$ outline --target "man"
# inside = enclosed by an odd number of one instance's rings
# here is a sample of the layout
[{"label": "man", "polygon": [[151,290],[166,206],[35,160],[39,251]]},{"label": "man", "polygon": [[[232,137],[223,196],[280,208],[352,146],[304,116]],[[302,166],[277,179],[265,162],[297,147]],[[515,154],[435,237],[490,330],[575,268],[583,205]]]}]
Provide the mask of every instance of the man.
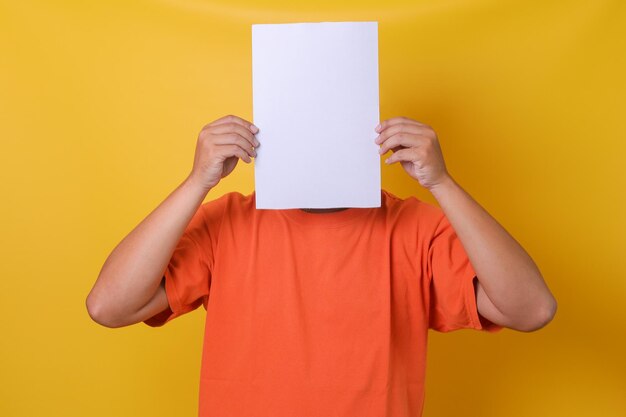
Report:
[{"label": "man", "polygon": [[423,402],[427,330],[448,331],[467,328],[496,332],[505,327],[526,332],[539,329],[553,319],[557,304],[530,256],[488,213],[465,192],[447,172],[435,132],[427,125],[402,116],[386,120],[375,128],[381,155],[393,150],[386,164],[400,162],[407,173],[433,194],[441,208],[410,198],[403,200],[382,189],[381,208],[255,210],[255,192],[247,196],[234,192],[203,204],[207,192],[234,169],[239,159],[249,164],[255,155],[257,126],[232,114],[206,125],[199,134],[193,167],[187,178],[112,251],[87,299],[88,312],[95,321],[107,327],[119,327],[141,322],[157,327],[202,305],[207,311],[201,373],[199,415],[224,417],[393,416],[421,416]]}]

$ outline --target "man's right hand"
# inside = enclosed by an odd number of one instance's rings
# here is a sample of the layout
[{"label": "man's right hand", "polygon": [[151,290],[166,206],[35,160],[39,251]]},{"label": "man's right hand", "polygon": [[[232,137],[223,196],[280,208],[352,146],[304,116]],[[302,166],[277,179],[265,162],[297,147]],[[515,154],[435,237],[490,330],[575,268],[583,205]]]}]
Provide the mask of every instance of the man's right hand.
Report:
[{"label": "man's right hand", "polygon": [[233,115],[227,115],[204,126],[199,134],[197,142],[193,167],[189,177],[200,184],[207,192],[216,185],[224,177],[231,173],[240,159],[247,163],[252,162],[251,157],[256,157],[255,148],[260,145],[254,134],[258,133],[258,128],[248,121]]}]

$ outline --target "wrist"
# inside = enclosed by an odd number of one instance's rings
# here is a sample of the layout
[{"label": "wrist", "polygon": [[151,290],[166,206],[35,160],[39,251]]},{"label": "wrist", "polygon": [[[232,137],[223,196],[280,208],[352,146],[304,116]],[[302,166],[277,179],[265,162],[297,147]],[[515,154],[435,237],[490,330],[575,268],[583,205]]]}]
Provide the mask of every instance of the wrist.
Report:
[{"label": "wrist", "polygon": [[183,182],[183,187],[189,189],[191,192],[199,194],[204,198],[213,187],[208,186],[201,181],[195,176],[190,174]]},{"label": "wrist", "polygon": [[431,193],[437,200],[441,197],[448,193],[453,189],[459,185],[454,180],[448,173],[442,177],[442,179],[430,187],[428,188]]}]

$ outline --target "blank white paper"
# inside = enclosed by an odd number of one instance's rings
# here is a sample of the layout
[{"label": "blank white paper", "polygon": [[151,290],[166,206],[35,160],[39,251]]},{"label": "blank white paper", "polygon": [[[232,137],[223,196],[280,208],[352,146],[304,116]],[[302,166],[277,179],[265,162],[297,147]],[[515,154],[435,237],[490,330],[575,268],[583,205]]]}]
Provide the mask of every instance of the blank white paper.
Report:
[{"label": "blank white paper", "polygon": [[261,24],[252,25],[253,105],[253,123],[260,128],[256,136],[260,143],[254,163],[256,202],[256,209],[364,207],[381,207],[379,146],[373,142],[378,135],[374,130],[379,121],[378,32],[378,22],[321,22],[317,23]]}]

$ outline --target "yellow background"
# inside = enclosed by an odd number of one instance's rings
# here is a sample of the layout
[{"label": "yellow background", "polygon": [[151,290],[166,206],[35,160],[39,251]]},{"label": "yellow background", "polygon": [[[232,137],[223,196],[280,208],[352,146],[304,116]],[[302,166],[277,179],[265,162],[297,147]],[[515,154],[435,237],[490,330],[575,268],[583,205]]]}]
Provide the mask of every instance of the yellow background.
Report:
[{"label": "yellow background", "polygon": [[[84,301],[111,249],[182,181],[191,168],[197,134],[203,125],[230,112],[252,120],[251,24],[316,21],[379,21],[381,119],[402,115],[428,123],[438,132],[448,168],[453,177],[520,241],[537,262],[560,305],[552,324],[534,334],[506,330],[496,335],[467,330],[443,334],[431,331],[424,416],[565,416],[626,416],[626,308],[625,213],[626,9],[624,1],[349,1],[320,0],[300,5],[287,1],[56,1],[0,1],[0,97],[2,260],[0,287],[0,416],[195,416],[205,310],[199,309],[157,330],[143,324],[110,330],[89,320]],[[383,187],[402,197],[413,195],[433,203],[434,199],[397,164],[382,170]],[[253,191],[253,165],[241,164],[208,195],[207,200],[231,191]]]}]

